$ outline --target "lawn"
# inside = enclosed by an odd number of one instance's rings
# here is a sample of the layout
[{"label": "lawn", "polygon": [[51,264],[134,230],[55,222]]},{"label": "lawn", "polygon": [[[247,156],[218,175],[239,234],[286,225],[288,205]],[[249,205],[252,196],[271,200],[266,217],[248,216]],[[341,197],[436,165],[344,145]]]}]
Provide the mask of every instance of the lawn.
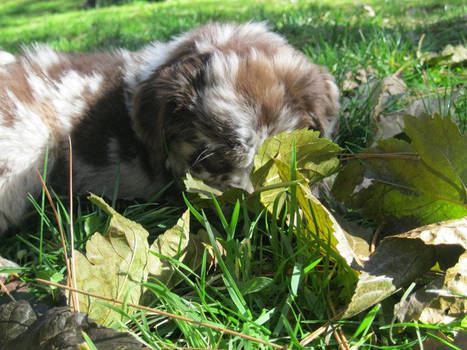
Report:
[{"label": "lawn", "polygon": [[[334,140],[348,156],[366,149],[381,136],[374,124],[375,116],[403,114],[417,103],[425,108],[425,112],[451,118],[463,133],[467,127],[467,94],[462,84],[466,83],[465,59],[459,63],[430,58],[441,53],[448,46],[457,47],[466,45],[467,6],[463,0],[435,1],[370,0],[358,4],[354,1],[230,1],[186,0],[153,2],[147,1],[130,1],[115,5],[99,0],[97,8],[84,8],[84,0],[43,1],[25,0],[3,0],[0,4],[0,48],[17,54],[23,45],[44,41],[56,49],[67,51],[96,51],[121,47],[137,49],[154,40],[164,40],[208,21],[266,21],[271,28],[284,36],[314,62],[328,67],[335,77],[341,90],[340,128]],[[186,200],[192,214],[191,230],[205,235],[204,250],[191,251],[190,260],[176,252],[162,260],[172,267],[172,275],[162,283],[148,281],[144,287],[158,297],[147,303],[154,308],[233,330],[266,342],[297,348],[354,348],[406,349],[450,343],[452,348],[453,332],[465,328],[465,318],[458,318],[448,325],[431,326],[415,321],[393,327],[393,306],[403,298],[408,285],[371,308],[349,318],[339,318],[339,312],[350,302],[359,275],[328,244],[327,237],[312,236],[305,227],[307,209],[302,206],[294,186],[290,185],[288,199],[272,201],[270,210],[251,205],[242,197],[232,203],[203,199],[192,205],[193,196]],[[31,283],[31,293],[52,303],[60,300],[60,293],[32,282],[35,277],[57,282],[66,274],[57,225],[50,209],[42,199],[16,236],[8,238],[0,248],[0,255],[20,263],[25,269],[22,278]],[[145,316],[142,312],[122,317],[120,326],[137,334],[151,348],[270,348],[254,340],[159,315]],[[173,225],[186,207],[173,207],[156,200],[150,203],[114,201],[112,206],[126,217],[142,224],[149,231],[150,241]],[[75,223],[78,250],[85,252],[85,241],[98,229],[102,232],[109,223],[105,211],[83,198],[77,198]],[[381,226],[376,217],[366,216],[364,209],[346,208],[341,215],[366,231],[377,231]],[[379,98],[388,87],[384,81],[389,77],[396,77],[407,87],[382,106]],[[63,222],[69,221],[66,204],[58,200],[58,208]],[[290,178],[295,181],[294,157],[292,152]],[[342,206],[331,201],[332,213]],[[467,207],[464,197],[460,212]],[[437,128],[428,130],[436,136]],[[333,329],[324,328],[328,321]],[[280,211],[278,207],[281,201],[285,203]],[[437,222],[426,219],[423,224]],[[297,155],[301,145],[296,144]]]}]

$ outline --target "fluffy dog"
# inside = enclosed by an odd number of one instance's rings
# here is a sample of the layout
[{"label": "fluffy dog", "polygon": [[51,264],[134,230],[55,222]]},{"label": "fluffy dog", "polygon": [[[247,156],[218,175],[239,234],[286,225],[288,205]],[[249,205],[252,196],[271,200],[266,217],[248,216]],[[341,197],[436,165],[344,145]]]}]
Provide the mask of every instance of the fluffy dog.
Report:
[{"label": "fluffy dog", "polygon": [[42,173],[46,152],[48,156],[49,182],[56,191],[67,189],[68,137],[72,139],[74,192],[112,193],[116,171],[120,173],[119,196],[149,198],[174,177],[181,177],[188,171],[212,186],[222,189],[230,186],[252,190],[249,176],[256,150],[266,138],[278,133],[305,127],[316,129],[327,135],[338,109],[338,89],[327,69],[313,64],[302,54],[294,49],[280,36],[268,30],[264,24],[249,23],[245,24],[210,24],[190,31],[166,43],[156,42],[136,52],[120,50],[109,53],[69,53],[57,52],[46,46],[39,45],[24,49],[22,54],[0,65],[0,232],[19,221],[27,206],[27,192],[36,195],[42,191],[35,169]]}]

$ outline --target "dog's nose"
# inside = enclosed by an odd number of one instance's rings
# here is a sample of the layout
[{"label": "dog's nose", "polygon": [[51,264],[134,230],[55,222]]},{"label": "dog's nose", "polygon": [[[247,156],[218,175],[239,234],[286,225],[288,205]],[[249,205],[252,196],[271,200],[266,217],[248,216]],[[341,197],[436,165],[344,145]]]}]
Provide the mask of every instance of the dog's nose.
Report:
[{"label": "dog's nose", "polygon": [[254,187],[249,177],[250,176],[245,176],[240,184],[233,186],[244,190],[250,194],[254,192]]}]

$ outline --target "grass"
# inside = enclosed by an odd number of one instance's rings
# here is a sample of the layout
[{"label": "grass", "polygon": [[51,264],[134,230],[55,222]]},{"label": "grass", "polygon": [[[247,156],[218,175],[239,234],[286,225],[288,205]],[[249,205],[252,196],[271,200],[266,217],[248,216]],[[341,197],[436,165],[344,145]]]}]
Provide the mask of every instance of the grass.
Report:
[{"label": "grass", "polygon": [[[463,67],[436,66],[428,67],[422,64],[420,56],[431,51],[440,52],[447,44],[466,44],[465,15],[467,8],[463,0],[366,1],[375,14],[351,1],[202,1],[126,2],[117,6],[102,6],[95,9],[83,9],[84,1],[61,1],[3,0],[0,6],[0,48],[17,53],[21,45],[39,41],[65,51],[90,51],[121,46],[135,50],[155,39],[165,39],[211,20],[232,21],[263,20],[316,62],[329,67],[341,88],[350,73],[356,75],[361,68],[370,71],[375,80],[399,73],[409,89],[406,96],[387,107],[386,113],[399,109],[409,100],[428,95],[438,100],[449,100],[459,86],[467,80],[467,75]],[[189,266],[178,266],[177,272],[184,281],[171,289],[155,281],[146,285],[158,298],[154,307],[218,325],[271,342],[302,348],[300,342],[329,320],[350,298],[355,279],[346,266],[331,258],[322,241],[313,236],[304,225],[291,187],[285,212],[271,214],[263,211],[247,210],[244,203],[222,210],[214,205],[203,214],[193,207],[192,211],[199,228],[203,228],[222,245],[222,252],[213,244],[218,268],[210,268],[208,256],[204,256],[200,269],[192,274]],[[33,213],[18,235],[6,239],[0,250],[0,255],[19,262],[27,268],[26,278],[36,276],[59,281],[65,272],[57,228],[49,208],[38,202],[36,206],[40,215]],[[460,321],[451,325],[428,330],[415,324],[408,327],[391,327],[390,308],[401,297],[397,295],[371,310],[351,319],[333,322],[351,345],[364,349],[411,349],[428,339],[460,329]],[[269,348],[262,345],[191,324],[158,316],[146,316],[142,313],[132,316],[127,326],[154,349],[183,346],[199,348]],[[373,142],[371,88],[362,83],[362,88],[343,91],[340,129],[337,139],[340,145],[355,152]],[[158,203],[116,202],[117,208],[126,216],[143,224],[154,237],[173,224],[181,210]],[[77,204],[75,227],[78,249],[83,251],[86,237],[106,226],[106,217],[82,198]],[[465,131],[467,123],[467,93],[459,92],[452,103],[445,103],[445,114],[453,113]],[[306,346],[319,349],[339,347],[338,338],[331,333],[326,337],[319,337]],[[60,299],[56,290],[35,287],[34,294],[54,301]],[[66,205],[58,204],[63,222],[68,220]],[[289,227],[286,214],[298,218],[296,226]],[[42,223],[44,227],[44,240],[35,234]]]}]

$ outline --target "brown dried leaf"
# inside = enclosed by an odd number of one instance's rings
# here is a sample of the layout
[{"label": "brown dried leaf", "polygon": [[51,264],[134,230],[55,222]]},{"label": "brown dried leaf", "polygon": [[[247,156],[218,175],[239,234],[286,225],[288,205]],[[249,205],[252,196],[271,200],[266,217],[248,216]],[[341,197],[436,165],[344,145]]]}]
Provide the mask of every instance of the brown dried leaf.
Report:
[{"label": "brown dried leaf", "polygon": [[[454,109],[451,107],[458,97],[463,88],[462,86],[448,95],[441,97],[437,95],[431,95],[419,97],[411,100],[406,104],[404,108],[395,112],[388,114],[380,114],[375,123],[377,131],[375,138],[377,140],[395,136],[403,132],[404,126],[404,116],[408,114],[418,118],[424,116],[438,114],[442,116],[448,116],[453,117],[454,113]],[[454,117],[453,120],[457,120]]]},{"label": "brown dried leaf", "polygon": [[447,45],[440,54],[434,53],[430,53],[426,55],[423,61],[426,65],[432,66],[437,65],[460,66],[467,64],[467,48],[462,45],[457,45],[455,46],[451,45]]},{"label": "brown dried leaf", "polygon": [[[86,256],[75,250],[77,288],[120,300],[124,298],[129,302],[138,303],[142,292],[141,282],[146,281],[148,272],[146,267],[148,251],[148,245],[147,241],[148,233],[141,225],[130,220],[119,214],[102,199],[94,195],[89,195],[89,200],[99,207],[110,216],[110,222],[105,233],[96,232],[86,243]],[[80,310],[86,312],[101,325],[116,325],[122,317],[120,313],[84,295],[79,295]],[[119,307],[116,303],[113,307]]]},{"label": "brown dried leaf", "polygon": [[380,115],[384,109],[393,98],[399,99],[406,91],[407,87],[404,81],[398,77],[394,75],[382,79],[374,84],[373,92],[371,98],[371,104],[373,111],[372,117],[378,122]]},{"label": "brown dried leaf", "polygon": [[190,213],[188,209],[185,212],[173,227],[169,229],[157,237],[149,248],[151,252],[157,253],[157,255],[150,253],[148,257],[148,272],[150,277],[155,278],[165,284],[169,284],[169,282],[173,282],[172,279],[175,272],[173,266],[170,261],[160,257],[161,256],[183,260],[187,252],[187,248],[190,237]]},{"label": "brown dried leaf", "polygon": [[363,5],[363,9],[365,10],[368,17],[373,17],[377,14],[376,13],[373,8],[369,5]]},{"label": "brown dried leaf", "polygon": [[347,79],[343,81],[342,86],[343,91],[349,91],[357,89],[359,86],[359,85],[356,81],[348,79]]},{"label": "brown dried leaf", "polygon": [[[421,313],[422,317],[425,311],[424,322],[450,320],[461,317],[467,312],[467,301],[465,297],[467,293],[467,256],[466,252],[467,244],[467,218],[463,218],[424,226],[402,234],[385,238],[377,249],[375,253],[365,265],[351,302],[344,313],[344,317],[350,317],[383,300],[405,285],[409,284],[432,268],[437,261],[440,266],[448,266],[442,288],[444,295],[439,294],[428,303],[428,298],[426,294],[420,294],[398,308],[397,313],[401,319],[412,318]],[[452,316],[447,320],[445,315]],[[456,264],[453,266],[448,268],[449,264]],[[436,319],[433,315],[440,316]]]},{"label": "brown dried leaf", "polygon": [[[429,225],[422,228],[413,230],[408,233],[407,238],[417,238],[422,240],[427,244],[435,245],[440,247],[438,255],[441,267],[447,268],[444,278],[439,278],[415,293],[409,300],[404,303],[400,303],[397,307],[397,314],[399,318],[404,321],[408,321],[412,319],[419,320],[429,324],[448,323],[465,315],[467,311],[467,218],[463,218],[458,220],[451,220],[446,222]],[[450,246],[450,250],[442,246],[455,244],[463,249],[456,249],[456,246]]]}]

